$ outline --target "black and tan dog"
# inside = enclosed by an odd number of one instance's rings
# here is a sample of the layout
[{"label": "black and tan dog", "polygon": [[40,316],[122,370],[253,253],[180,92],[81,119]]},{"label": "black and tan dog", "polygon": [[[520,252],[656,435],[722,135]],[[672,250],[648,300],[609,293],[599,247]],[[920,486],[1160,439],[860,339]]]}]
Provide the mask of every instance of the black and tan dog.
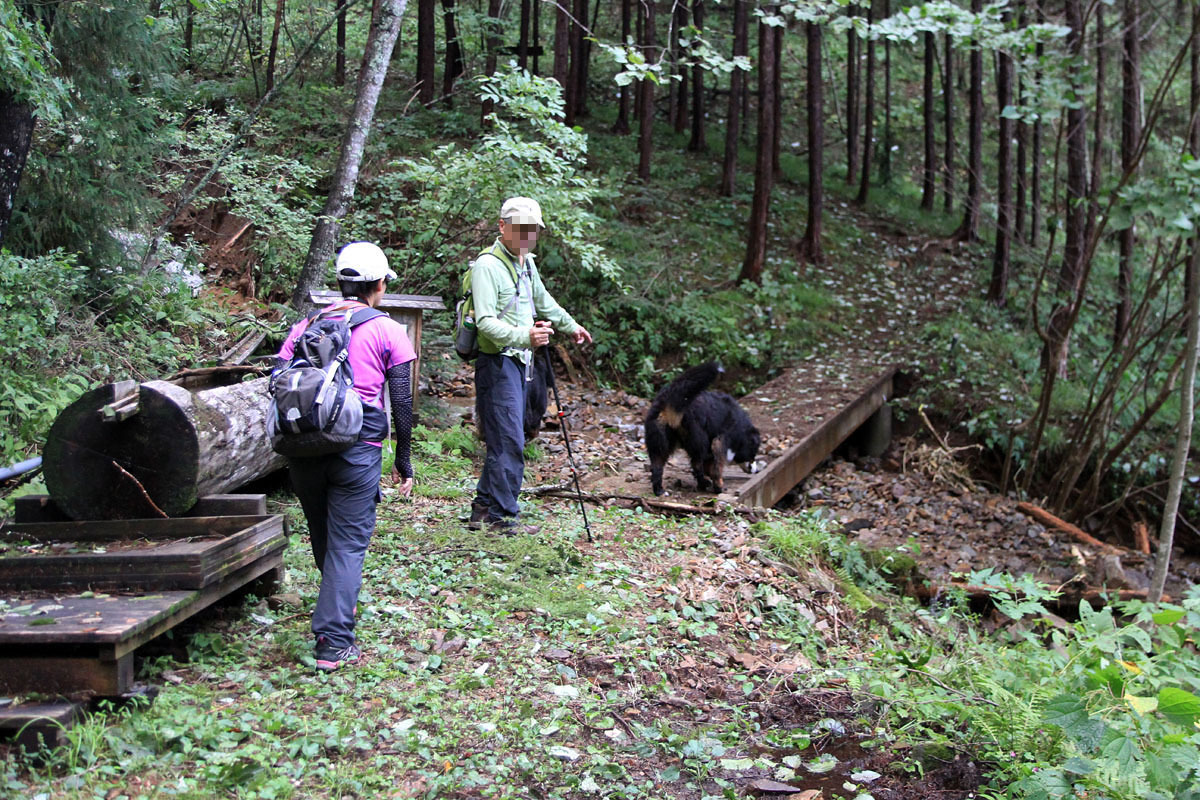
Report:
[{"label": "black and tan dog", "polygon": [[663,469],[671,454],[682,447],[688,454],[698,490],[720,492],[724,487],[722,475],[725,462],[739,462],[747,472],[751,472],[762,438],[743,408],[727,393],[706,390],[723,370],[716,362],[708,362],[687,370],[658,392],[644,420],[645,440],[650,460],[652,487],[656,496],[663,493],[662,479]]}]

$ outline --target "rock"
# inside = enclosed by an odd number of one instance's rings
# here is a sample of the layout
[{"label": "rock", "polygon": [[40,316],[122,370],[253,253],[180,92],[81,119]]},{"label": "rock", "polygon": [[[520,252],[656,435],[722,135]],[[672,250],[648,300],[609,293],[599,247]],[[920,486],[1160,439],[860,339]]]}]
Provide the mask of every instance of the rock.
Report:
[{"label": "rock", "polygon": [[269,596],[267,599],[267,603],[270,608],[276,610],[285,607],[300,607],[302,604],[302,599],[298,593],[282,593]]}]

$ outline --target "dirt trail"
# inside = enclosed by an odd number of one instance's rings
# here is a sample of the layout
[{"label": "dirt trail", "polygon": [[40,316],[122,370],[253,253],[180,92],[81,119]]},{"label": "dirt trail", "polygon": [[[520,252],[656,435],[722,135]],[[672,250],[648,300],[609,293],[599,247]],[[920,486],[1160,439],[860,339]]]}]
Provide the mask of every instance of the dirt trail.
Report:
[{"label": "dirt trail", "polygon": [[[1141,590],[1148,586],[1153,558],[1127,550],[1115,555],[1073,540],[1067,533],[1047,528],[1019,511],[1015,499],[995,494],[972,483],[958,460],[923,430],[920,436],[898,439],[881,459],[857,459],[840,452],[822,464],[780,504],[794,510],[820,507],[866,548],[900,548],[916,557],[918,577],[942,585],[975,569],[1029,575],[1066,592],[1090,587]],[[834,215],[852,215],[862,236],[850,246],[879,254],[870,264],[849,269],[823,268],[819,281],[845,315],[839,336],[826,340],[773,383],[770,398],[753,390],[740,400],[765,435],[760,460],[775,459],[819,420],[839,410],[852,388],[890,364],[914,371],[912,346],[922,326],[954,309],[978,290],[962,255],[947,250],[946,243],[908,236],[889,224],[838,207]],[[652,497],[640,422],[650,401],[618,390],[580,388],[559,379],[583,490],[602,497]],[[528,465],[526,487],[568,483],[570,472],[552,404],[540,438],[546,457]],[[704,505],[713,498],[696,493],[685,454],[676,453],[666,468],[663,481],[672,501]],[[1175,595],[1200,578],[1200,563],[1180,558],[1167,590]],[[462,369],[438,394],[470,394],[470,370]],[[727,491],[748,477],[734,466],[725,471]],[[455,398],[469,417],[469,397]],[[771,413],[777,407],[787,407],[787,420]],[[778,396],[790,378],[790,397]]]}]

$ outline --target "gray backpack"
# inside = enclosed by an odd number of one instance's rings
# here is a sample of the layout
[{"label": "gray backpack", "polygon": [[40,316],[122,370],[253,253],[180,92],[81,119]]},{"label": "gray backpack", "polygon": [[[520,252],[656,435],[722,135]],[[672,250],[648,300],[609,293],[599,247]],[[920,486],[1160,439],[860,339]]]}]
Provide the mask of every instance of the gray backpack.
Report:
[{"label": "gray backpack", "polygon": [[353,386],[354,378],[348,359],[348,348],[352,329],[385,313],[377,309],[365,308],[354,311],[349,309],[315,313],[309,317],[309,324],[297,340],[291,360],[273,374],[269,384],[270,400],[267,412],[267,432],[275,451],[289,457],[312,457],[343,451],[357,441],[363,425],[363,402]]}]

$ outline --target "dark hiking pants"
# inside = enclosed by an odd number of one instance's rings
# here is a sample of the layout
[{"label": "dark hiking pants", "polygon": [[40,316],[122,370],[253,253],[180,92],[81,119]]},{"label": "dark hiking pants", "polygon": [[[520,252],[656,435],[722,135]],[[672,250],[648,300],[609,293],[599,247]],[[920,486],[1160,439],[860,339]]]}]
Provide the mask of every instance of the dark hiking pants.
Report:
[{"label": "dark hiking pants", "polygon": [[512,523],[519,513],[518,496],[523,479],[524,461],[524,418],[526,383],[526,368],[517,358],[499,355],[480,354],[476,361],[475,376],[479,425],[486,444],[486,454],[474,502],[475,508],[486,508],[489,522]]},{"label": "dark hiking pants", "polygon": [[382,450],[378,445],[360,441],[344,452],[321,457],[289,459],[290,476],[308,522],[314,560],[321,573],[320,591],[312,620],[312,631],[318,637],[324,637],[335,649],[354,644],[355,611],[367,549],[375,527],[381,469]]}]

